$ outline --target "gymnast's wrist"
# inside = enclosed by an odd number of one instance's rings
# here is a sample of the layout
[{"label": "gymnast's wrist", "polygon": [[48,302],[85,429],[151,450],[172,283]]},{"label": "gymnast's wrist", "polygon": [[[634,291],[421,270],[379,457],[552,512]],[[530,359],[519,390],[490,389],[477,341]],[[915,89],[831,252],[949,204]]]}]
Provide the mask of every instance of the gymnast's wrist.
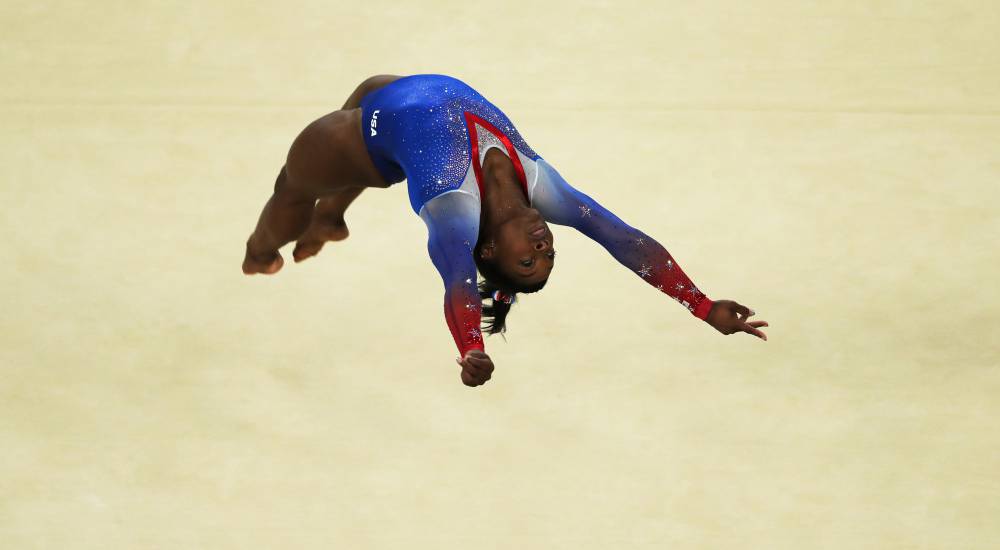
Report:
[{"label": "gymnast's wrist", "polygon": [[706,296],[700,301],[692,311],[692,314],[696,317],[706,322],[713,307],[715,302]]},{"label": "gymnast's wrist", "polygon": [[460,353],[463,358],[469,351],[473,350],[477,350],[481,351],[485,353],[485,348],[483,343],[479,342],[473,343],[468,345],[463,348],[465,349],[460,348]]}]

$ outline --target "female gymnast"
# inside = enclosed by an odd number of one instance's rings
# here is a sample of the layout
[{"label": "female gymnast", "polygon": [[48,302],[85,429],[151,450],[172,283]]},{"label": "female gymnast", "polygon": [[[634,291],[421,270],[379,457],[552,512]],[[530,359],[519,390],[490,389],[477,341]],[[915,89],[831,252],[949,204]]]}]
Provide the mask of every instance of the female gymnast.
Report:
[{"label": "female gymnast", "polygon": [[587,195],[569,185],[552,166],[532,150],[504,114],[471,87],[454,78],[441,75],[379,75],[363,81],[340,109],[309,124],[294,140],[271,195],[247,244],[242,268],[245,274],[274,274],[284,265],[278,249],[296,239],[293,256],[296,263],[318,253],[326,241],[341,241],[349,236],[343,213],[366,187],[385,188],[406,179],[411,206],[429,228],[428,252],[444,283],[444,316],[458,349],[462,383],[476,387],[490,379],[495,366],[484,350],[482,329],[491,334],[505,331],[505,319],[517,294],[542,290],[554,266],[553,236],[547,223],[570,226],[602,245],[615,259],[723,334],[745,332],[766,340],[766,321],[747,321],[755,312],[731,300],[712,300],[702,293],[663,247],[650,236],[622,221]]}]

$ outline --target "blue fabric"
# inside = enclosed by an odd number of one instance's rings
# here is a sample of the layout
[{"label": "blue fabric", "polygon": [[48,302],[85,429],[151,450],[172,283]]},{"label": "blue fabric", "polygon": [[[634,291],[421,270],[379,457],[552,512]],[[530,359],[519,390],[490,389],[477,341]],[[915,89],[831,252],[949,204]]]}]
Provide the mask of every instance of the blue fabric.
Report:
[{"label": "blue fabric", "polygon": [[471,163],[471,148],[464,113],[469,112],[484,119],[505,133],[519,152],[531,159],[539,158],[523,139],[503,112],[462,81],[443,75],[414,75],[401,78],[365,96],[361,102],[363,135],[370,155],[376,167],[389,184],[407,179],[411,208],[418,214],[426,202],[442,193],[459,188]]},{"label": "blue fabric", "polygon": [[525,185],[530,206],[538,210],[547,222],[572,227],[601,245],[619,262],[651,286],[672,298],[704,320],[712,303],[683,272],[665,248],[647,234],[631,226],[588,195],[570,185],[553,167],[531,150],[508,118],[496,107],[463,82],[443,75],[417,75],[402,78],[362,98],[362,128],[370,156],[387,182],[396,183],[406,178],[411,206],[428,227],[428,253],[444,284],[444,315],[460,353],[485,348],[481,332],[481,302],[473,253],[479,237],[482,200],[480,193],[489,194],[490,190],[466,179],[473,159],[466,112],[480,117],[505,136],[524,159]]}]

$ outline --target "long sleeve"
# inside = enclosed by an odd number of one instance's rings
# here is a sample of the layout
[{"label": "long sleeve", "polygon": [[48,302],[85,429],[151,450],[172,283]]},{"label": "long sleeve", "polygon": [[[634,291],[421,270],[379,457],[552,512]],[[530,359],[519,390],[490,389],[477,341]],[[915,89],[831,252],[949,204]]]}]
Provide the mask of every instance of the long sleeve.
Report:
[{"label": "long sleeve", "polygon": [[539,158],[537,180],[533,193],[532,206],[538,209],[548,222],[573,227],[600,244],[620,263],[635,273],[645,281],[687,308],[692,314],[701,319],[706,319],[714,302],[698,289],[663,246],[647,234],[627,224],[590,197],[569,185],[553,167]]},{"label": "long sleeve", "polygon": [[477,287],[477,272],[472,252],[478,237],[480,213],[480,206],[477,198],[464,192],[450,192],[438,196],[427,202],[420,211],[420,216],[428,227],[428,252],[433,263],[440,275],[445,288],[444,303],[444,313],[446,321],[461,355],[472,349],[485,350],[481,330],[481,301]]}]

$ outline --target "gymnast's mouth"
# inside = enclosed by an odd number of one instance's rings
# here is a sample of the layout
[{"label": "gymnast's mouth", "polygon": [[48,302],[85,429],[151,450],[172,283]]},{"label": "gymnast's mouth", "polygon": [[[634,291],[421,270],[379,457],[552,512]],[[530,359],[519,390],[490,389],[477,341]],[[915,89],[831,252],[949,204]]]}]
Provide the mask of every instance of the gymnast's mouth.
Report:
[{"label": "gymnast's mouth", "polygon": [[544,225],[543,225],[533,230],[529,233],[532,237],[536,238],[540,238],[544,236],[545,232],[545,229]]}]

